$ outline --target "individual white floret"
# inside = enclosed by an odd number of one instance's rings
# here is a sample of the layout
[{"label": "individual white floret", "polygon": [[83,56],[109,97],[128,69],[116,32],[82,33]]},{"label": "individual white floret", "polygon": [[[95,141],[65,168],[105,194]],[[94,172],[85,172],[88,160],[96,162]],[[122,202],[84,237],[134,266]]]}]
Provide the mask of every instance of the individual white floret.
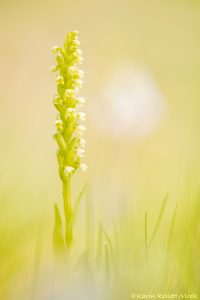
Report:
[{"label": "individual white floret", "polygon": [[88,168],[88,166],[86,164],[82,163],[81,163],[79,167],[83,172],[86,172]]},{"label": "individual white floret", "polygon": [[66,175],[70,175],[71,174],[76,170],[74,168],[70,166],[66,166],[64,169],[65,176]]}]

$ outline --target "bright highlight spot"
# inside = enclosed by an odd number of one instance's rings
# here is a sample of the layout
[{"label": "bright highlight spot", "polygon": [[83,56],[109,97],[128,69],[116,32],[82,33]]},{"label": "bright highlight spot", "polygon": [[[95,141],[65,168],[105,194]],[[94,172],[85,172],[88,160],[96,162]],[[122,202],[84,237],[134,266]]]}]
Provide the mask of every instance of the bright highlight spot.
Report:
[{"label": "bright highlight spot", "polygon": [[130,65],[122,65],[116,69],[107,83],[95,106],[95,121],[100,128],[102,130],[108,134],[120,139],[124,137],[139,138],[150,135],[158,129],[163,120],[166,115],[167,105],[163,95],[157,85],[155,80],[152,75],[148,70],[140,69],[134,67]]}]

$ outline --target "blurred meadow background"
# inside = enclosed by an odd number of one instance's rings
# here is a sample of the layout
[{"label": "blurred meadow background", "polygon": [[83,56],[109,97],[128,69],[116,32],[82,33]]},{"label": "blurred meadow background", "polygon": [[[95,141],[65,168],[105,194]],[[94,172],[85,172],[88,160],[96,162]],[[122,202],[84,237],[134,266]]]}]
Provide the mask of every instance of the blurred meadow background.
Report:
[{"label": "blurred meadow background", "polygon": [[[0,299],[68,299],[62,295],[53,297],[52,260],[53,205],[56,200],[62,206],[61,185],[58,175],[56,156],[56,144],[51,137],[56,115],[52,100],[55,93],[55,75],[49,72],[49,67],[55,63],[50,49],[55,45],[62,45],[67,32],[71,30],[79,30],[84,61],[81,67],[86,73],[81,94],[86,98],[87,134],[86,162],[89,168],[86,174],[78,173],[73,178],[72,195],[76,198],[84,184],[88,183],[87,196],[82,201],[77,223],[74,255],[81,255],[88,243],[96,243],[96,233],[100,223],[112,236],[113,222],[118,230],[121,258],[119,262],[120,275],[119,284],[105,299],[130,299],[130,294],[138,291],[193,292],[199,288],[200,278],[200,236],[198,199],[200,178],[200,83],[200,2],[196,0],[122,0],[98,1],[94,0],[22,1],[0,0],[0,33],[1,37],[0,54],[0,135],[1,139],[0,156]],[[148,255],[148,266],[144,266],[145,246],[145,211],[146,215],[146,234],[151,237],[157,220],[159,224],[151,251]],[[173,249],[168,267],[170,276],[165,277],[165,255],[169,239]],[[69,297],[69,299],[104,299],[103,295],[99,298],[89,295],[87,289],[77,298]],[[158,215],[167,194],[167,202],[159,222]],[[161,281],[167,282],[164,290]]]}]

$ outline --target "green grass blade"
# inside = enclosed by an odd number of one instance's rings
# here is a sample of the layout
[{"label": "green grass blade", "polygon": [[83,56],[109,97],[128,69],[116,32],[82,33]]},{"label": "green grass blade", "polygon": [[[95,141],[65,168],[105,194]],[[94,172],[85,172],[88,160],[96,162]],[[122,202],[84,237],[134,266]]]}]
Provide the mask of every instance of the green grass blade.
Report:
[{"label": "green grass blade", "polygon": [[[111,260],[109,264],[109,277],[111,274],[111,270],[112,272],[112,276],[113,274],[115,278],[118,278],[118,262],[115,249],[113,245],[113,243],[109,235],[104,228],[103,232],[106,240],[106,244],[108,245],[108,251],[109,251]],[[112,265],[111,264],[112,262]],[[111,268],[112,267],[112,270]]]},{"label": "green grass blade", "polygon": [[103,229],[103,232],[108,245],[110,249],[110,252],[112,256],[113,261],[115,261],[115,253],[114,249],[113,244],[109,235],[106,231],[107,230]]},{"label": "green grass blade", "polygon": [[115,245],[115,249],[116,251],[115,250],[116,256],[117,261],[119,258],[119,236],[117,224],[114,218],[112,219],[113,223],[112,221],[114,231]]},{"label": "green grass blade", "polygon": [[153,231],[152,235],[148,244],[148,248],[150,247],[156,235],[159,228],[160,222],[161,224],[162,216],[163,216],[167,201],[168,197],[168,195],[167,193],[163,201],[158,217]]},{"label": "green grass blade", "polygon": [[110,268],[109,253],[108,244],[106,243],[104,244],[105,254],[105,264],[106,278],[106,282],[108,283],[110,279]]},{"label": "green grass blade", "polygon": [[146,210],[145,213],[145,254],[147,260],[148,243],[148,215]]},{"label": "green grass blade", "polygon": [[168,251],[170,248],[171,242],[174,228],[176,217],[178,207],[178,203],[177,203],[173,214],[172,219],[170,226],[168,238]]},{"label": "green grass blade", "polygon": [[78,212],[80,205],[82,199],[86,189],[86,184],[82,189],[78,196],[76,201],[72,212],[71,225],[73,226],[76,221]]},{"label": "green grass blade", "polygon": [[86,196],[86,246],[88,251],[88,255],[91,255],[93,250],[93,244],[92,233],[93,235],[92,228],[92,205],[90,197],[89,188],[87,185]]},{"label": "green grass blade", "polygon": [[99,224],[98,235],[97,242],[96,257],[96,266],[99,267],[101,262],[102,256],[103,236],[103,228],[102,223]]},{"label": "green grass blade", "polygon": [[55,255],[60,255],[65,250],[65,246],[63,234],[63,229],[61,216],[59,210],[59,209],[56,203],[54,205],[54,222],[53,239],[53,244]]}]

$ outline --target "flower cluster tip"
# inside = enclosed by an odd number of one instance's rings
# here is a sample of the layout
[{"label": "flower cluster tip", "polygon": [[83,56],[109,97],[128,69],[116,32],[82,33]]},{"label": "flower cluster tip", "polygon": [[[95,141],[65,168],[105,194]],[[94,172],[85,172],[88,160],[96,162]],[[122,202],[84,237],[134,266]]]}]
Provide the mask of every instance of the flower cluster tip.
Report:
[{"label": "flower cluster tip", "polygon": [[82,159],[84,156],[85,151],[84,149],[86,142],[83,137],[84,132],[86,131],[86,127],[81,122],[86,120],[86,114],[79,109],[85,105],[85,99],[81,97],[77,97],[77,94],[82,85],[82,80],[84,76],[84,72],[77,67],[82,61],[82,52],[79,48],[80,44],[77,31],[72,31],[67,34],[63,47],[55,46],[52,50],[56,57],[56,65],[51,68],[51,71],[57,73],[56,83],[57,85],[57,92],[54,98],[54,105],[58,112],[57,118],[55,124],[56,130],[54,137],[58,145],[57,157],[59,166],[59,173],[62,180],[67,179],[69,175],[72,175],[78,169],[84,171],[88,170],[86,164],[82,163]]}]

